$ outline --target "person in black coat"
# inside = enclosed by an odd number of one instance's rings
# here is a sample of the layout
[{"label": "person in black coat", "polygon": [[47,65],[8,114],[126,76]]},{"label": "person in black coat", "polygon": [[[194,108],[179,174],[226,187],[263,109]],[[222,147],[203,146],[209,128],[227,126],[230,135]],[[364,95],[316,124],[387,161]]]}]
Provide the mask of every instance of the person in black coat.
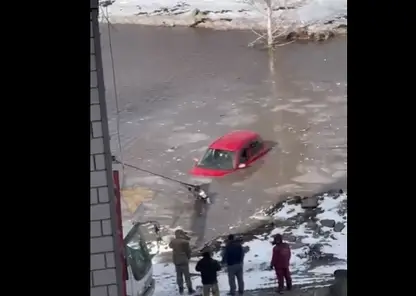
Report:
[{"label": "person in black coat", "polygon": [[236,292],[236,286],[235,279],[237,279],[238,287],[238,294],[243,296],[244,290],[243,268],[244,256],[244,251],[241,242],[235,238],[233,234],[228,235],[228,241],[224,249],[222,263],[226,264],[230,289],[228,295],[234,296]]},{"label": "person in black coat", "polygon": [[217,278],[217,272],[221,270],[221,266],[220,266],[219,262],[212,258],[210,252],[207,251],[203,253],[203,259],[199,260],[195,268],[197,272],[200,272],[203,286],[203,296],[209,296],[211,291],[213,296],[219,296],[219,290]]}]

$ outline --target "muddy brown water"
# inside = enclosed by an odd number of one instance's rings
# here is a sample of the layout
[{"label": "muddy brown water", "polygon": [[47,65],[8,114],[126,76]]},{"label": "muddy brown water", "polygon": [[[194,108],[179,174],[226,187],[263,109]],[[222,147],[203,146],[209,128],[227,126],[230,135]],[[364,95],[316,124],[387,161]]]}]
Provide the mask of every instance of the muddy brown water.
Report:
[{"label": "muddy brown water", "polygon": [[[220,32],[202,29],[141,27],[136,25],[115,25],[111,30],[120,113],[120,132],[124,162],[183,181],[192,183],[211,182],[210,190],[213,194],[213,205],[206,206],[193,202],[180,185],[131,169],[125,171],[125,186],[150,189],[153,193],[152,200],[145,202],[135,214],[124,212],[124,218],[155,219],[168,228],[180,227],[193,232],[196,240],[201,243],[223,233],[236,231],[253,223],[252,217],[258,210],[292,194],[311,194],[328,189],[346,187],[347,154],[347,97],[346,38],[338,38],[323,44],[311,43],[304,44],[294,43],[278,48],[271,59],[266,51],[248,48],[247,44],[255,37],[251,32],[237,31]],[[276,143],[274,149],[258,163],[231,176],[217,180],[195,179],[187,174],[195,157],[201,157],[205,148],[216,138],[234,129],[250,129],[259,132],[265,140]],[[116,111],[107,26],[100,26],[110,129],[114,153],[119,156],[116,133]]]}]

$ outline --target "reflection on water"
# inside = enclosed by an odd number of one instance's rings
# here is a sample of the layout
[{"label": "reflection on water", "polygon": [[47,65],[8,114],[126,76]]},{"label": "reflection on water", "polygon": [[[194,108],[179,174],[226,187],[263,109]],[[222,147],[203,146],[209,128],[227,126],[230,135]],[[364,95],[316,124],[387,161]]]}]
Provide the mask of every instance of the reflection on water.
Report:
[{"label": "reflection on water", "polygon": [[[234,129],[248,129],[256,131],[266,140],[276,143],[274,149],[261,161],[246,169],[221,179],[212,181],[210,189],[216,196],[215,201],[202,218],[194,214],[193,201],[178,185],[130,170],[127,177],[129,183],[142,186],[155,191],[154,200],[145,204],[144,216],[154,218],[171,227],[181,226],[197,233],[205,233],[205,239],[239,225],[244,226],[256,210],[289,194],[309,194],[328,188],[346,186],[347,104],[346,61],[346,39],[336,39],[324,44],[299,44],[293,43],[275,50],[271,59],[266,51],[260,51],[246,46],[253,36],[248,32],[221,32],[183,28],[151,28],[120,24],[112,34],[120,103],[121,109],[121,135],[124,153],[123,157],[126,162],[185,181],[193,181],[187,173],[193,164],[193,158],[200,158],[208,145],[216,138]],[[111,133],[115,132],[115,108],[106,28],[102,27],[102,42],[110,126]],[[115,136],[111,145],[116,149]]]}]

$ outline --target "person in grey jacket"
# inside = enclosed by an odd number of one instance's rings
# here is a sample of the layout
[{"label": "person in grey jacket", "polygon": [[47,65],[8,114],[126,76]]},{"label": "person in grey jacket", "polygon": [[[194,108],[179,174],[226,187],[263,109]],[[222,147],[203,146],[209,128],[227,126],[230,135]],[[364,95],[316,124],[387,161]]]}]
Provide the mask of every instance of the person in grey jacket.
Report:
[{"label": "person in grey jacket", "polygon": [[228,240],[224,250],[222,262],[227,265],[227,270],[230,289],[228,295],[234,296],[236,292],[236,285],[235,280],[237,277],[238,289],[238,294],[243,296],[244,290],[243,267],[244,255],[244,251],[242,245],[240,241],[236,240],[233,234],[228,235]]},{"label": "person in grey jacket", "polygon": [[177,279],[177,283],[181,296],[184,292],[184,287],[183,278],[185,278],[186,285],[188,289],[188,294],[193,294],[194,292],[190,275],[189,266],[189,261],[191,257],[191,250],[189,241],[189,237],[187,236],[183,230],[175,230],[175,238],[170,242],[169,246],[172,250],[172,257],[175,268]]}]

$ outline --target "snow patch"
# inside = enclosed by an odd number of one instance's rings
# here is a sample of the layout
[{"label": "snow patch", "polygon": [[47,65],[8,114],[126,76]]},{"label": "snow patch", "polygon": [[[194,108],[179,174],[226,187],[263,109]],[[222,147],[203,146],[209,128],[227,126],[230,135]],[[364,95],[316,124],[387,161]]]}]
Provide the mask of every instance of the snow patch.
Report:
[{"label": "snow patch", "polygon": [[324,266],[320,266],[310,270],[311,273],[318,274],[333,274],[336,270],[340,269],[344,269],[346,268],[345,264],[334,264],[336,265]]},{"label": "snow patch", "polygon": [[[181,25],[190,25],[194,20],[193,13],[196,9],[207,14],[205,15],[213,22],[206,22],[206,26],[214,26],[218,22],[217,28],[223,28],[248,29],[254,25],[263,24],[260,26],[265,26],[264,5],[259,5],[253,6],[242,0],[225,0],[221,1],[205,0],[186,0],[182,1],[174,0],[160,0],[156,1],[140,0],[132,0],[116,1],[111,4],[100,12],[108,13],[109,19],[112,23],[129,23],[153,25],[166,25],[170,24]],[[312,24],[318,23],[324,25],[332,24],[328,21],[336,21],[337,24],[346,24],[346,20],[344,17],[347,13],[347,0],[295,0],[286,2],[287,7],[294,7],[294,9],[275,11],[276,18],[281,14],[287,23]],[[100,20],[105,21],[103,16]],[[107,1],[99,1],[102,3]]]},{"label": "snow patch", "polygon": [[276,220],[277,219],[285,220],[294,216],[304,211],[299,204],[296,204],[292,205],[287,205],[278,210],[273,216]]},{"label": "snow patch", "polygon": [[[315,236],[305,222],[294,226],[285,226],[277,227],[270,232],[263,235],[258,235],[252,240],[243,244],[244,248],[248,249],[244,262],[244,274],[246,290],[253,290],[274,287],[276,283],[274,271],[268,269],[272,253],[272,237],[277,233],[297,237],[296,243],[288,241],[292,247],[291,270],[294,284],[306,284],[316,286],[325,281],[331,279],[335,269],[347,269],[347,220],[342,217],[340,210],[346,207],[347,194],[340,194],[333,196],[326,194],[319,198],[318,213],[315,217],[319,220],[328,219],[343,222],[345,226],[340,233],[329,227],[322,227],[323,231],[332,234],[328,236]],[[175,272],[173,264],[160,263],[157,255],[154,259],[154,276],[157,282],[155,296],[170,295],[175,295],[177,289]],[[306,211],[298,204],[290,204],[286,202],[273,214],[273,218],[282,221],[295,218]],[[330,264],[311,267],[311,250],[318,245],[322,246],[321,253],[335,256],[336,262]],[[219,271],[218,280],[221,294],[228,291],[228,278],[225,271]],[[194,275],[192,279],[194,287],[201,286],[201,280],[195,270],[195,265],[199,258],[192,258],[190,264],[190,271]],[[219,261],[222,255],[218,252],[212,256]],[[345,212],[344,217],[348,217]]]}]

